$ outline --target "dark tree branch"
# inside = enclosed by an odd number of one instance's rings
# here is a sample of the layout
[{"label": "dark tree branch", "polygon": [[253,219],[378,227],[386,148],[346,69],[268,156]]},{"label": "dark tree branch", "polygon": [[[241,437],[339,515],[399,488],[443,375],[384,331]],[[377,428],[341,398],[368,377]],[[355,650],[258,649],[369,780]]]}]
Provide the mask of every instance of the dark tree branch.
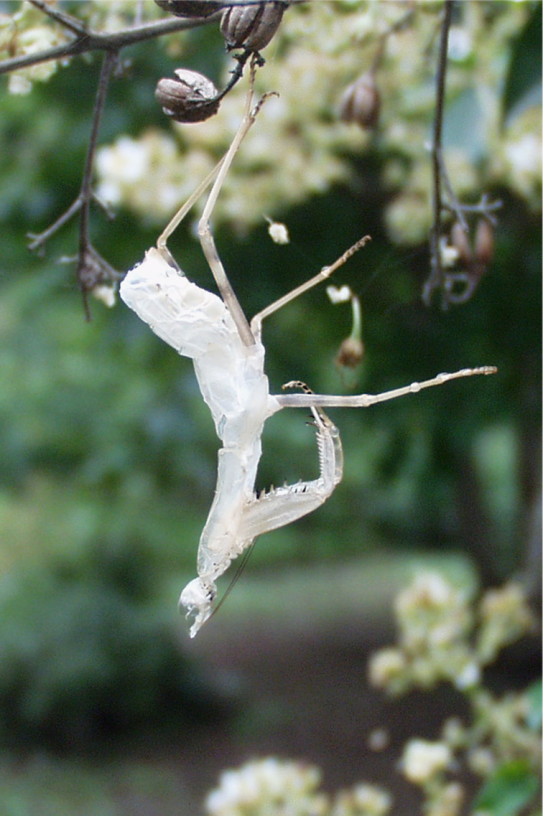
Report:
[{"label": "dark tree branch", "polygon": [[56,21],[76,35],[81,36],[85,36],[87,33],[87,28],[79,19],[52,8],[45,3],[44,0],[27,0],[39,10]]},{"label": "dark tree branch", "polygon": [[[63,45],[50,48],[33,54],[23,55],[0,62],[0,75],[48,61],[64,59],[93,51],[118,51],[128,46],[153,38],[206,25],[221,18],[222,10],[203,18],[186,18],[176,17],[136,26],[116,32],[104,33],[89,31],[82,23],[72,16],[53,10],[42,0],[28,0],[37,8],[55,20],[76,35],[75,39]],[[263,2],[275,2],[279,0],[221,0],[224,7],[233,6],[256,5]],[[285,5],[295,5],[303,3],[308,0],[285,0]]]},{"label": "dark tree branch", "polygon": [[[150,38],[203,25],[219,18],[222,12],[218,12],[205,18],[175,18],[108,34],[91,32],[76,18],[51,8],[42,0],[28,0],[31,4],[76,36],[70,43],[34,54],[0,62],[0,74],[55,59],[78,55],[91,51],[100,50],[105,52],[95,101],[92,125],[79,194],[73,203],[56,221],[40,234],[28,234],[32,240],[28,248],[32,250],[43,250],[47,241],[76,214],[80,212],[79,249],[77,257],[77,278],[82,297],[87,320],[92,319],[87,295],[100,286],[113,284],[122,277],[96,250],[92,244],[90,234],[90,212],[91,202],[96,199],[92,187],[92,175],[100,125],[110,79],[122,48]],[[244,49],[241,54],[234,57],[237,61],[232,77],[222,92],[218,94],[214,102],[220,101],[232,88],[241,77],[246,63],[253,51]],[[224,5],[250,5],[254,0],[242,0],[238,2],[227,0]],[[257,64],[262,64],[264,60],[257,54],[253,54]]]},{"label": "dark tree branch", "polygon": [[156,37],[194,28],[208,23],[220,17],[220,11],[206,19],[199,18],[188,19],[180,18],[174,18],[163,20],[110,33],[101,33],[89,31],[79,35],[72,41],[60,46],[56,46],[33,54],[23,55],[0,62],[0,74],[8,73],[27,67],[53,60],[64,59],[93,51],[112,51],[117,52],[126,47]]},{"label": "dark tree branch", "polygon": [[423,287],[422,298],[426,306],[430,305],[435,290],[440,291],[442,308],[446,309],[452,304],[456,305],[467,302],[473,295],[486,269],[486,264],[479,263],[476,258],[466,269],[452,271],[444,270],[441,257],[442,216],[445,211],[452,213],[466,235],[470,234],[466,214],[477,214],[482,216],[495,226],[497,219],[492,213],[501,207],[501,201],[490,202],[486,194],[482,195],[479,203],[474,205],[465,205],[459,201],[452,186],[444,158],[442,142],[447,62],[448,40],[455,0],[445,0],[444,14],[441,26],[438,66],[436,76],[436,104],[433,129],[432,160],[433,187],[432,192],[433,223],[430,235],[430,274]]},{"label": "dark tree branch", "polygon": [[92,183],[92,176],[99,129],[104,108],[109,83],[113,69],[118,58],[118,52],[108,51],[104,58],[98,84],[97,94],[94,108],[93,119],[85,163],[80,194],[81,208],[78,263],[77,268],[77,277],[83,300],[86,318],[90,320],[90,311],[88,303],[88,293],[94,289],[97,285],[117,280],[121,277],[94,249],[91,243],[89,223],[90,219],[90,206],[93,198]]},{"label": "dark tree branch", "polygon": [[448,43],[454,0],[445,0],[444,13],[444,18],[442,23],[437,73],[436,78],[436,108],[434,121],[432,151],[433,181],[432,203],[433,209],[433,225],[430,238],[431,268],[430,275],[423,289],[423,301],[429,305],[434,288],[443,289],[443,271],[441,263],[440,250],[442,202],[442,179],[441,175],[442,159],[442,134]]},{"label": "dark tree branch", "polygon": [[[52,60],[64,59],[93,51],[103,51],[105,55],[99,80],[88,147],[85,162],[80,192],[68,209],[52,224],[40,234],[30,234],[30,250],[43,250],[47,241],[76,214],[80,212],[79,249],[77,257],[77,280],[82,294],[86,319],[91,320],[88,294],[100,286],[111,285],[122,277],[93,247],[90,236],[90,209],[92,200],[97,200],[92,188],[92,175],[100,125],[112,72],[122,48],[159,36],[204,25],[220,18],[222,10],[204,18],[182,18],[176,17],[150,24],[135,26],[118,32],[104,33],[89,31],[83,22],[72,16],[52,8],[43,0],[29,0],[30,4],[76,36],[70,42],[33,54],[16,57],[0,62],[0,75]],[[249,49],[245,49],[235,57],[237,64],[227,85],[213,101],[218,102],[228,93],[241,77],[246,63],[253,52]],[[247,5],[265,2],[283,2],[283,0],[225,0],[222,6]],[[254,57],[258,64],[263,64],[263,59],[255,52]],[[284,0],[285,5],[301,0]]]}]

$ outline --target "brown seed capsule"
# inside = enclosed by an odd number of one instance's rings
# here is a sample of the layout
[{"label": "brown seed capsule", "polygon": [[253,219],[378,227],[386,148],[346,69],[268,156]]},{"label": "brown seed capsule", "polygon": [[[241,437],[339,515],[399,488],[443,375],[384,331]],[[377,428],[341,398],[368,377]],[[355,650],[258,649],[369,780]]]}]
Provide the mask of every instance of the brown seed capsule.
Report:
[{"label": "brown seed capsule", "polygon": [[280,25],[287,3],[283,2],[269,2],[240,6],[231,6],[224,11],[221,22],[221,30],[229,49],[244,48],[250,51],[257,52],[264,48],[271,40]]},{"label": "brown seed capsule", "polygon": [[492,226],[488,220],[484,218],[479,220],[476,231],[475,242],[475,257],[477,262],[485,267],[489,265],[492,259],[494,250],[494,231]]},{"label": "brown seed capsule", "polygon": [[342,343],[336,357],[336,363],[340,366],[350,368],[355,368],[360,362],[364,353],[364,345],[361,340],[351,337],[347,337]]},{"label": "brown seed capsule", "polygon": [[190,123],[203,121],[217,113],[221,103],[214,98],[218,95],[218,90],[208,78],[197,72],[186,69],[177,69],[175,73],[176,79],[163,78],[158,82],[155,92],[156,99],[162,106],[165,113],[177,122]]},{"label": "brown seed capsule", "polygon": [[199,17],[204,18],[223,8],[223,3],[216,0],[155,0],[155,3],[160,6],[163,10],[180,17]]},{"label": "brown seed capsule", "polygon": [[380,111],[380,95],[372,71],[368,71],[346,88],[340,100],[339,111],[340,118],[344,121],[357,123],[362,129],[372,129],[377,125]]},{"label": "brown seed capsule", "polygon": [[460,221],[456,221],[451,228],[451,243],[458,253],[458,258],[462,265],[466,267],[469,266],[472,260],[472,252],[468,236]]}]

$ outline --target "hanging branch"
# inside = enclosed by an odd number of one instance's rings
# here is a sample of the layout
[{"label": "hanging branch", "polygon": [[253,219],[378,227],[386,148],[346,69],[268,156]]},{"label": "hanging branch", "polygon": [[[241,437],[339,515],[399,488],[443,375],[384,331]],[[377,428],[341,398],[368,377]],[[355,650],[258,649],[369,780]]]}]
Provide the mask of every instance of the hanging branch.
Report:
[{"label": "hanging branch", "polygon": [[[222,9],[204,18],[189,18],[175,17],[108,33],[96,32],[90,30],[75,17],[52,9],[44,0],[26,0],[38,9],[55,20],[77,36],[67,43],[30,54],[17,56],[0,62],[0,75],[54,60],[61,60],[93,51],[119,51],[128,46],[154,38],[202,26],[218,20],[226,7],[259,5],[279,1],[277,0],[221,0]],[[296,5],[307,0],[288,0],[288,5]]]},{"label": "hanging branch", "polygon": [[[218,19],[228,6],[262,5],[262,0],[225,0],[219,9],[206,17],[177,17],[155,23],[137,26],[109,34],[91,32],[78,18],[52,8],[43,0],[28,0],[31,4],[75,36],[69,43],[33,54],[16,57],[0,63],[0,74],[6,73],[52,60],[65,58],[97,50],[105,53],[98,85],[91,129],[80,191],[76,199],[58,219],[40,234],[29,234],[30,242],[29,249],[43,251],[47,241],[76,214],[80,212],[79,248],[76,263],[78,285],[82,294],[86,320],[91,319],[88,297],[90,291],[110,302],[115,284],[122,276],[95,250],[90,238],[90,204],[94,199],[102,206],[94,194],[92,187],[92,176],[100,124],[105,105],[110,78],[122,48],[158,36],[203,25]],[[229,48],[241,47],[241,53],[233,56],[237,63],[225,88],[210,99],[206,98],[201,103],[196,99],[188,99],[194,109],[200,104],[214,113],[219,103],[241,77],[248,58],[253,54],[259,65],[264,62],[255,49],[262,46],[257,44],[251,47],[236,42],[228,44]],[[276,28],[283,14],[275,12]],[[271,29],[268,22],[268,34]]]},{"label": "hanging branch", "polygon": [[[485,246],[479,254],[477,248],[474,257],[469,244],[469,227],[465,214],[477,214],[485,218],[489,225],[494,226],[498,221],[492,213],[501,207],[501,201],[490,202],[486,194],[482,195],[479,203],[475,205],[465,205],[460,202],[454,192],[447,170],[443,154],[442,139],[449,35],[455,0],[445,0],[441,30],[436,81],[436,100],[431,157],[433,181],[432,198],[433,222],[430,237],[430,274],[423,287],[422,298],[426,306],[430,305],[434,291],[438,290],[441,294],[441,304],[443,309],[447,309],[449,305],[467,302],[473,294],[491,258],[490,238],[485,234]],[[453,272],[445,270],[441,255],[442,235],[442,217],[444,210],[453,213],[459,226],[457,233],[461,247],[459,255],[465,267],[462,271]],[[457,284],[461,284],[460,291],[456,291]]]},{"label": "hanging branch", "polygon": [[86,318],[90,320],[90,311],[88,301],[88,293],[93,291],[97,286],[111,284],[122,277],[121,273],[116,272],[99,254],[91,244],[89,226],[91,201],[94,197],[92,187],[92,176],[99,128],[104,107],[110,78],[118,56],[118,52],[108,51],[104,58],[99,80],[92,125],[79,198],[81,205],[79,248],[77,270],[76,275],[82,295]]},{"label": "hanging branch", "polygon": [[[119,51],[125,47],[157,37],[201,26],[218,19],[219,13],[207,18],[174,18],[166,20],[162,20],[110,33],[88,32],[82,23],[74,40],[59,46],[55,46],[35,53],[19,56],[0,62],[0,75],[54,60],[60,60],[94,51]],[[28,0],[46,13],[52,10],[41,9],[41,0]],[[64,21],[58,20],[63,25],[73,31]]]},{"label": "hanging branch", "polygon": [[78,212],[80,212],[79,245],[76,274],[83,301],[86,319],[90,321],[91,317],[87,294],[99,286],[111,286],[122,277],[95,249],[91,243],[89,226],[91,201],[96,200],[92,188],[92,174],[100,124],[112,71],[118,59],[118,52],[109,50],[104,58],[98,84],[91,131],[85,162],[80,192],[76,199],[58,219],[44,231],[37,235],[28,233],[28,237],[33,239],[29,245],[30,251],[43,249],[47,240],[51,237]]}]

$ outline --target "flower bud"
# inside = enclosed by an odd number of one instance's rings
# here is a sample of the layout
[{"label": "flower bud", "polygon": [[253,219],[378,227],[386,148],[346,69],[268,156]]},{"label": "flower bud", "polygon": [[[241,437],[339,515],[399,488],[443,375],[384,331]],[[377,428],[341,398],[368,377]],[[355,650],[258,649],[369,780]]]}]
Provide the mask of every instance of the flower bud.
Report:
[{"label": "flower bud", "polygon": [[156,99],[162,106],[165,113],[177,122],[187,123],[204,121],[217,113],[221,103],[214,98],[218,95],[218,90],[210,80],[200,73],[186,69],[177,69],[174,73],[177,79],[164,78],[158,81],[155,93]]},{"label": "flower bud", "polygon": [[373,71],[368,71],[346,88],[340,100],[339,113],[341,120],[348,122],[354,122],[364,129],[372,129],[377,125],[380,111],[380,94],[376,85]]},{"label": "flower bud", "polygon": [[199,17],[204,18],[223,8],[223,3],[215,0],[155,0],[156,4],[160,6],[163,10],[180,17]]},{"label": "flower bud", "polygon": [[231,6],[224,11],[221,22],[221,31],[226,41],[229,50],[237,48],[244,48],[253,52],[257,52],[264,48],[271,40],[278,28],[287,5],[285,2],[269,2],[240,6]]},{"label": "flower bud", "polygon": [[494,231],[492,226],[488,220],[484,218],[479,220],[476,231],[475,242],[475,255],[477,262],[485,267],[489,265],[493,257],[494,245]]},{"label": "flower bud", "polygon": [[465,268],[470,265],[472,260],[472,252],[468,236],[460,221],[456,221],[453,225],[451,231],[451,243],[458,253],[458,259]]},{"label": "flower bud", "polygon": [[361,340],[353,337],[347,337],[342,343],[336,357],[336,362],[339,366],[354,369],[360,362],[364,353],[364,346]]}]

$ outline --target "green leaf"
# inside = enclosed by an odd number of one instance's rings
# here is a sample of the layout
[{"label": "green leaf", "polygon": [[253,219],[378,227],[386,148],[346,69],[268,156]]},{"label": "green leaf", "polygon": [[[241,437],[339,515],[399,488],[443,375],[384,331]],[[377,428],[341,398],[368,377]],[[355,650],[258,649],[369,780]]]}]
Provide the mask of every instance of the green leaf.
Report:
[{"label": "green leaf", "polygon": [[525,760],[514,760],[503,765],[490,777],[479,792],[474,802],[473,810],[485,812],[492,816],[517,816],[536,794],[539,784],[537,776],[533,773]]}]

